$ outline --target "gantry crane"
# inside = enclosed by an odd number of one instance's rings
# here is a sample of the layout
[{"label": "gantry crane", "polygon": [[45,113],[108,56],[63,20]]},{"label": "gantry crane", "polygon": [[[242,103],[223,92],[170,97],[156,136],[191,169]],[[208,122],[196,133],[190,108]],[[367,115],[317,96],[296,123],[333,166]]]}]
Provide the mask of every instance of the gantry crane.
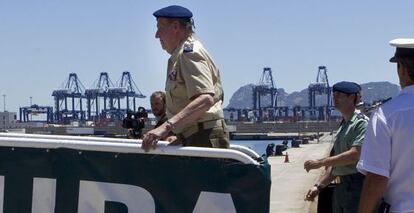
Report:
[{"label": "gantry crane", "polygon": [[[98,120],[99,118],[106,117],[105,113],[107,110],[107,106],[108,102],[113,103],[112,101],[109,101],[107,93],[110,87],[111,88],[115,86],[113,84],[109,77],[107,72],[101,72],[97,82],[95,83],[91,89],[87,89],[85,90],[85,94],[87,101],[87,110],[88,120]],[[100,106],[102,102],[103,104],[103,113],[100,113]],[[113,105],[110,105],[109,108],[113,108]],[[92,110],[94,107],[94,111]]]},{"label": "gantry crane", "polygon": [[[130,72],[124,71],[122,74],[121,78],[117,83],[115,87],[109,88],[106,94],[110,101],[111,108],[103,112],[107,114],[114,118],[122,119],[125,113],[129,111],[136,111],[137,108],[136,103],[136,98],[145,98],[146,96],[142,94],[136,85],[131,76]],[[121,103],[121,99],[125,99],[125,108],[122,108]],[[133,108],[130,107],[132,101]]]},{"label": "gantry crane", "polygon": [[[145,98],[145,97],[138,88],[132,78],[130,72],[124,71],[119,81],[114,85],[106,72],[101,72],[98,82],[94,84],[92,89],[87,89],[85,93],[87,100],[88,110],[88,120],[97,120],[101,118],[106,118],[118,120],[123,118],[125,113],[128,111],[136,111],[137,108],[136,103],[136,98]],[[125,100],[125,104],[123,107],[121,103],[124,98]]]},{"label": "gantry crane", "polygon": [[27,122],[34,121],[32,118],[33,115],[46,114],[46,122],[49,123],[53,123],[53,107],[49,106],[41,106],[34,104],[32,104],[32,105],[19,108],[20,122]]},{"label": "gantry crane", "polygon": [[[76,73],[70,73],[68,79],[62,88],[54,91],[51,93],[55,100],[55,111],[54,115],[55,117],[55,121],[59,123],[64,123],[66,124],[72,121],[85,121],[85,112],[82,108],[82,103],[84,98],[86,98],[83,92],[85,88],[78,78]],[[68,101],[71,105],[71,108],[68,108]]]},{"label": "gantry crane", "polygon": [[[317,110],[319,113],[319,120],[324,120],[325,116],[330,114],[330,108],[332,105],[331,94],[332,96],[331,88],[329,84],[329,83],[326,66],[319,66],[318,69],[317,77],[316,78],[316,82],[310,84],[308,88],[308,92],[309,108],[311,116],[315,116]],[[319,95],[326,95],[326,101],[324,105],[322,106],[316,106],[316,96]]]},{"label": "gantry crane", "polygon": [[[266,66],[263,70],[262,75],[258,84],[253,87],[253,109],[259,111],[259,119],[263,118],[262,117],[262,109],[265,108],[275,109],[277,106],[277,89],[275,84],[273,80],[272,72],[271,68],[267,67]],[[270,96],[270,104],[266,106],[262,106],[262,97],[264,96]]]}]

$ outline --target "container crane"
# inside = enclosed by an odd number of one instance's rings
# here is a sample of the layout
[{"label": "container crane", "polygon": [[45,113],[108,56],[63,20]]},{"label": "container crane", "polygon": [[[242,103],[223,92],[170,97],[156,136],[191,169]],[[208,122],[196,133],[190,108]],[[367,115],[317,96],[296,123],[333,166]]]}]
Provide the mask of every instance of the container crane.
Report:
[{"label": "container crane", "polygon": [[[107,72],[101,72],[97,82],[95,83],[91,89],[86,89],[85,91],[85,95],[87,99],[87,108],[88,120],[97,120],[100,118],[106,118],[107,104],[109,105],[109,108],[113,108],[113,105],[110,104],[114,102],[112,100],[110,101],[107,94],[110,87],[111,88],[115,86],[113,84],[109,77]],[[100,104],[103,103],[103,110],[101,114],[100,112]],[[95,111],[92,111],[92,108],[95,108]]]},{"label": "container crane", "polygon": [[[53,91],[52,94],[55,100],[55,110],[56,110],[54,114],[56,122],[68,124],[72,121],[85,121],[85,112],[82,108],[82,101],[86,98],[83,92],[85,88],[78,78],[76,73],[70,73],[68,79],[63,87],[63,88]],[[72,103],[71,104],[71,109],[68,108],[68,102]]]},{"label": "container crane", "polygon": [[[111,108],[105,112],[109,114],[113,117],[120,119],[122,119],[125,113],[129,111],[136,111],[137,108],[136,103],[136,98],[145,98],[146,96],[141,93],[136,84],[132,78],[130,72],[124,71],[122,74],[121,78],[117,83],[115,87],[108,88],[107,95],[110,101]],[[121,99],[125,99],[126,103],[125,101],[126,108],[121,108]],[[131,99],[132,101],[133,108],[131,108]]]},{"label": "container crane", "polygon": [[19,108],[20,122],[28,122],[33,121],[32,119],[32,115],[46,114],[46,122],[49,123],[53,123],[53,107],[49,106],[41,106],[34,104],[32,104],[32,105]]},{"label": "container crane", "polygon": [[[329,84],[329,83],[326,66],[319,66],[318,69],[317,77],[316,78],[316,82],[310,84],[308,88],[308,92],[309,108],[311,116],[315,116],[317,110],[319,114],[318,120],[323,120],[326,118],[325,115],[329,116],[330,114],[330,109],[332,105],[331,94],[332,96],[331,88]],[[316,96],[318,95],[326,95],[326,101],[324,105],[322,106],[317,107],[316,104]]]},{"label": "container crane", "polygon": [[[263,119],[262,118],[262,109],[265,108],[271,108],[272,110],[276,108],[277,106],[277,89],[275,84],[273,80],[272,72],[271,68],[267,67],[266,66],[263,70],[259,83],[255,86],[253,88],[253,109],[259,111],[259,120]],[[263,96],[270,96],[270,104],[268,105],[263,107],[261,102]]]}]

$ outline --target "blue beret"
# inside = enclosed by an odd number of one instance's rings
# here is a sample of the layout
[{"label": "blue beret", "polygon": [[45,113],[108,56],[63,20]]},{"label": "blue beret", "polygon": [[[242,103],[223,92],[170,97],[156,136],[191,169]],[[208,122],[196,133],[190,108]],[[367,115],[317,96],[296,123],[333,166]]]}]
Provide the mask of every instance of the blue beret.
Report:
[{"label": "blue beret", "polygon": [[158,18],[158,17],[175,18],[190,18],[193,16],[192,12],[188,9],[184,7],[176,5],[172,5],[164,8],[162,8],[154,12],[153,15]]},{"label": "blue beret", "polygon": [[348,94],[353,94],[357,93],[361,91],[361,88],[359,84],[353,82],[341,81],[343,82],[339,82],[333,85],[333,89],[334,93],[336,91]]}]

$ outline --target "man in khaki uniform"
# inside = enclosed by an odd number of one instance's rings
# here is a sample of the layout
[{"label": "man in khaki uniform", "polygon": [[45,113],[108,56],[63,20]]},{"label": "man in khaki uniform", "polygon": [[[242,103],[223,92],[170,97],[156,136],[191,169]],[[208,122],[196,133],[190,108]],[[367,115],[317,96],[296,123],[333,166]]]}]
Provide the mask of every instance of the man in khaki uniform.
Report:
[{"label": "man in khaki uniform", "polygon": [[153,15],[157,18],[157,29],[156,36],[160,41],[162,48],[168,52],[171,56],[168,61],[167,77],[166,84],[166,103],[168,120],[164,124],[157,128],[148,132],[144,137],[142,147],[147,151],[151,148],[155,148],[158,140],[164,137],[171,129],[177,136],[178,140],[173,143],[180,143],[184,146],[190,146],[228,148],[229,144],[229,137],[227,128],[225,122],[222,108],[223,92],[218,69],[215,65],[210,56],[201,43],[192,36],[193,32],[193,26],[192,13],[186,8],[174,5],[157,10]]}]

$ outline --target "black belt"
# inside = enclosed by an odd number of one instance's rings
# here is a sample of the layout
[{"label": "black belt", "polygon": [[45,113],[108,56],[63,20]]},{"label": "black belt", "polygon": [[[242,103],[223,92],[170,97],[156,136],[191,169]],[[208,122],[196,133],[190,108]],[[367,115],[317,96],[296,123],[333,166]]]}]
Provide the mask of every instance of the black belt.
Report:
[{"label": "black belt", "polygon": [[338,176],[337,177],[339,181],[339,183],[346,182],[350,182],[358,180],[363,180],[365,176],[363,174],[359,173],[354,173],[354,174]]}]

